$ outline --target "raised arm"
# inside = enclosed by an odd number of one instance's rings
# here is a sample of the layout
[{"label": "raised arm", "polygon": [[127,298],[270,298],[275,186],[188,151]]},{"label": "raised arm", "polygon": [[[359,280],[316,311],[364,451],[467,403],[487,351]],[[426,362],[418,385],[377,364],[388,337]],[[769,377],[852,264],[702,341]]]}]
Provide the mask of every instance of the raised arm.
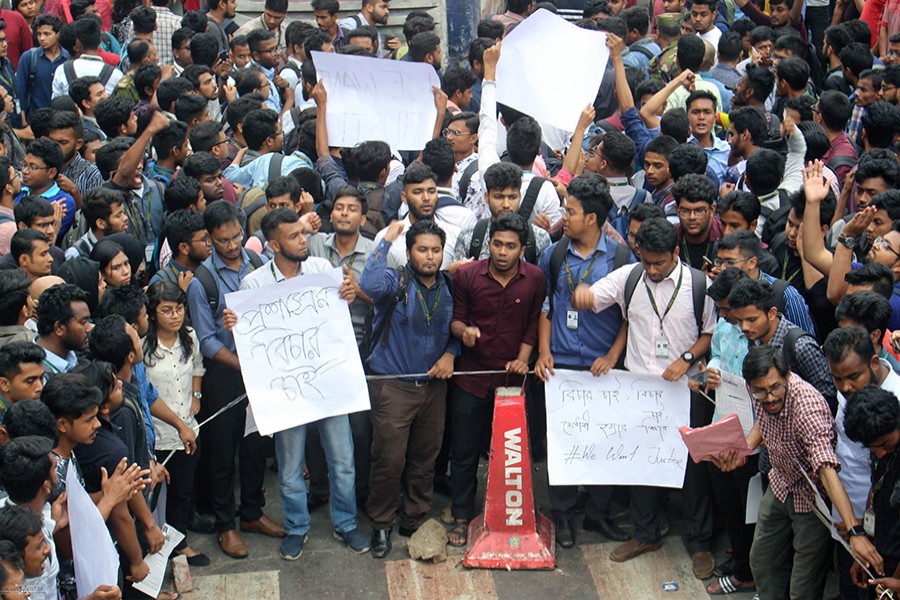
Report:
[{"label": "raised arm", "polygon": [[663,110],[669,97],[678,87],[683,86],[689,90],[693,89],[695,77],[694,73],[689,70],[685,70],[670,82],[661,90],[649,99],[640,110],[640,116],[649,128],[659,127],[660,119],[657,115]]},{"label": "raised arm", "polygon": [[819,228],[821,203],[827,196],[830,186],[822,174],[823,166],[819,160],[809,164],[803,171],[803,180],[806,202],[801,228],[802,232],[802,247],[804,260],[826,276],[831,272],[833,259],[835,259],[825,246],[824,239]]}]

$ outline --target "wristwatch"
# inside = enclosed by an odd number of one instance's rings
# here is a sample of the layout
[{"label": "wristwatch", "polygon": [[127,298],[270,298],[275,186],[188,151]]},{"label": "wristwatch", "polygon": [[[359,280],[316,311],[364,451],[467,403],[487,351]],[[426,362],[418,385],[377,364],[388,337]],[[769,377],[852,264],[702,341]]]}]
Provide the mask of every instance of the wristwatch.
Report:
[{"label": "wristwatch", "polygon": [[864,526],[860,524],[852,526],[848,531],[848,536],[850,537],[863,536],[867,536]]},{"label": "wristwatch", "polygon": [[683,353],[680,358],[686,362],[692,365],[695,359],[694,355],[690,351],[686,351],[688,352]]},{"label": "wristwatch", "polygon": [[193,398],[200,400],[202,399],[202,392],[198,391],[194,391],[192,394]]},{"label": "wristwatch", "polygon": [[838,242],[843,245],[849,249],[854,250],[856,241],[854,237],[850,237],[843,234],[840,234],[837,239]]}]

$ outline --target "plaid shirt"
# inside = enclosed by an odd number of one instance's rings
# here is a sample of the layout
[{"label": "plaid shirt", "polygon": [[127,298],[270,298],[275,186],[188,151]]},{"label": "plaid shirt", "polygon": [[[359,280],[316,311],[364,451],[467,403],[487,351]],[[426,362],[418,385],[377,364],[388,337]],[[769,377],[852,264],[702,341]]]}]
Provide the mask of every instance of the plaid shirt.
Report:
[{"label": "plaid shirt", "polygon": [[849,138],[855,142],[859,143],[862,130],[862,121],[867,111],[867,109],[854,103],[851,117],[848,123],[845,131]]},{"label": "plaid shirt", "polygon": [[822,467],[829,467],[839,470],[840,465],[834,450],[836,442],[835,424],[828,406],[823,397],[813,386],[792,373],[789,377],[784,407],[780,413],[772,415],[766,412],[758,402],[753,401],[760,430],[772,464],[769,479],[774,496],[782,503],[786,502],[789,494],[793,494],[794,510],[798,513],[810,513],[814,502],[812,493],[798,468],[797,460],[815,482]]},{"label": "plaid shirt", "polygon": [[181,18],[176,15],[167,7],[152,6],[157,14],[156,24],[157,28],[152,35],[152,41],[157,51],[158,57],[158,64],[163,65],[170,65],[174,63],[171,38],[175,30],[181,27]]},{"label": "plaid shirt", "polygon": [[[819,344],[813,337],[803,336],[797,340],[794,349],[795,364],[790,365],[792,371],[809,383],[823,395],[829,407],[837,407],[837,392],[831,377],[827,361]],[[769,345],[782,350],[786,333],[797,326],[780,314],[779,323]],[[756,340],[754,345],[761,345],[761,340]]]}]

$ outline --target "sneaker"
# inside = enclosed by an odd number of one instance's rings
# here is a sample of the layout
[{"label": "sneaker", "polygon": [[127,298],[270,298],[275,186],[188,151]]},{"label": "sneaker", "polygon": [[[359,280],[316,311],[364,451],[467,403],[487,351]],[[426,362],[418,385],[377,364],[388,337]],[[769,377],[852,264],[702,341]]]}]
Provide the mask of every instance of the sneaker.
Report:
[{"label": "sneaker", "polygon": [[302,535],[287,535],[281,543],[280,552],[281,559],[292,561],[299,559],[302,554],[304,545],[308,538],[308,534]]},{"label": "sneaker", "polygon": [[361,534],[358,529],[355,528],[351,530],[343,533],[335,531],[333,533],[335,539],[343,542],[353,552],[359,554],[365,553],[369,551],[370,545],[365,535]]}]

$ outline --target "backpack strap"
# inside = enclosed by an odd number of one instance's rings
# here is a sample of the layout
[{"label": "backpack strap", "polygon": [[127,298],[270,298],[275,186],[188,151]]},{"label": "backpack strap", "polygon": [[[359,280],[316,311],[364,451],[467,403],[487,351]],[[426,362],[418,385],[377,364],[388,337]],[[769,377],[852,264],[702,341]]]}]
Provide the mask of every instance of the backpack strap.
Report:
[{"label": "backpack strap", "polygon": [[[697,269],[688,267],[691,273],[692,299],[695,321],[697,325],[698,331],[702,331],[703,317],[707,287],[705,273]],[[628,308],[637,286],[644,271],[643,267],[639,262],[629,274],[625,284],[624,295],[624,315],[627,320]]]},{"label": "backpack strap", "polygon": [[527,222],[531,223],[531,215],[535,207],[540,190],[546,180],[545,178],[535,176],[530,182],[527,188],[518,212]]},{"label": "backpack strap", "polygon": [[631,251],[627,245],[619,244],[617,242],[614,261],[614,269],[620,268],[630,263],[632,256]]},{"label": "backpack strap", "polygon": [[486,236],[490,222],[490,218],[482,218],[477,221],[474,227],[471,241],[469,245],[468,253],[467,257],[477,261],[480,256],[480,251]]},{"label": "backpack strap", "polygon": [[460,177],[458,184],[458,198],[463,204],[467,198],[467,194],[468,188],[475,173],[478,169],[478,161],[476,158],[467,166]]},{"label": "backpack strap", "polygon": [[646,202],[648,194],[648,192],[641,188],[636,188],[635,194],[629,206],[628,210],[629,214],[639,205]]},{"label": "backpack strap", "polygon": [[74,59],[70,59],[64,62],[63,71],[68,85],[70,85],[77,77],[74,66]]},{"label": "backpack strap", "polygon": [[776,279],[772,284],[772,289],[775,299],[775,306],[781,314],[784,314],[786,305],[785,292],[790,283],[782,279]]},{"label": "backpack strap", "polygon": [[33,96],[35,89],[35,85],[40,56],[41,48],[38,47],[31,50],[30,63],[30,68],[28,78],[28,86],[26,90],[26,110],[29,110],[33,102]]},{"label": "backpack strap", "polygon": [[797,372],[798,368],[796,353],[796,345],[799,340],[804,337],[808,337],[815,339],[812,335],[800,328],[795,326],[789,329],[784,338],[782,347],[782,351],[792,371]]},{"label": "backpack strap", "polygon": [[830,160],[825,165],[830,169],[836,172],[836,169],[843,167],[849,167],[851,168],[856,165],[858,161],[848,156],[844,155],[836,155]]},{"label": "backpack strap", "polygon": [[554,308],[554,298],[557,284],[558,276],[565,258],[570,238],[564,235],[555,245],[550,256],[549,264],[550,276],[548,282],[549,290],[549,295],[550,311],[547,316],[552,315]]},{"label": "backpack strap", "polygon": [[166,281],[171,283],[178,284],[178,277],[171,268],[161,268],[157,273],[162,280]]},{"label": "backpack strap", "polygon": [[285,156],[282,152],[273,153],[273,156],[270,161],[268,171],[268,178],[269,182],[282,176],[282,167]]},{"label": "backpack strap", "polygon": [[[114,72],[115,68],[105,63],[102,67],[98,77],[103,85],[106,86]],[[73,66],[73,73],[74,71],[74,64]]]},{"label": "backpack strap", "polygon": [[526,262],[537,265],[538,261],[535,232],[533,228],[530,224],[527,231],[527,236],[524,257]]},{"label": "backpack strap", "polygon": [[263,262],[259,254],[254,251],[249,249],[244,249],[248,255],[252,268],[255,269],[262,267],[264,263]]},{"label": "backpack strap", "polygon": [[627,49],[632,52],[636,52],[645,56],[648,60],[652,60],[655,56],[651,50],[644,45],[637,45],[631,48]]},{"label": "backpack strap", "polygon": [[203,288],[214,317],[217,314],[219,302],[219,292],[217,283],[211,271],[201,263],[194,272],[194,278],[200,282]]},{"label": "backpack strap", "polygon": [[630,303],[644,270],[643,266],[639,262],[631,270],[626,280],[624,291],[624,305],[623,316],[627,319],[628,310]]}]

